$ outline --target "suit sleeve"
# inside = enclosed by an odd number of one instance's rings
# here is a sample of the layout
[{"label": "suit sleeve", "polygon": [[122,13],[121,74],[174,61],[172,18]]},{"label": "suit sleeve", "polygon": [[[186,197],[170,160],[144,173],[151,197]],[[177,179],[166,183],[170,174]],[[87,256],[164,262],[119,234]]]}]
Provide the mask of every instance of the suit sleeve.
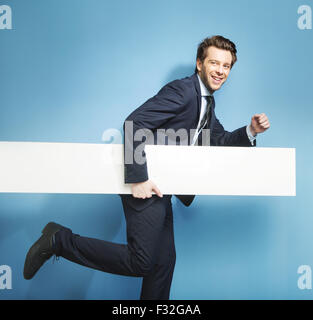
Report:
[{"label": "suit sleeve", "polygon": [[[162,88],[156,95],[147,101],[128,116],[124,123],[124,183],[133,183],[142,182],[148,180],[148,174],[146,158],[144,149],[144,145],[151,142],[152,138],[154,144],[154,135],[155,131],[169,120],[177,115],[183,109],[186,104],[186,92],[181,81],[177,80]],[[144,141],[134,141],[135,133],[142,129],[145,134],[143,137]],[[143,161],[139,163],[136,159],[135,154],[136,152],[140,154],[140,157]],[[132,127],[132,130],[126,129]]]},{"label": "suit sleeve", "polygon": [[231,132],[226,131],[217,118],[216,117],[213,129],[211,132],[211,145],[218,146],[232,146],[247,147],[256,146],[256,141],[255,139],[252,146],[250,139],[247,137],[246,126],[242,127]]}]

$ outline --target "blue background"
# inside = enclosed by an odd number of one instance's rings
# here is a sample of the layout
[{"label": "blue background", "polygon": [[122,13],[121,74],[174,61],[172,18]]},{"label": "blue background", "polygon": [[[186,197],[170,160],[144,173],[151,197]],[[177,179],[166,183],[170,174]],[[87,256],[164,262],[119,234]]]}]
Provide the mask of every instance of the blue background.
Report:
[{"label": "blue background", "polygon": [[[312,75],[313,31],[297,29],[298,7],[304,3],[313,7],[312,0],[286,1],[134,0],[103,1],[99,0],[1,0],[0,4],[11,5],[13,30],[0,30],[0,141],[36,141],[104,143],[102,133],[111,128],[121,130],[123,121],[129,113],[153,95],[168,81],[193,74],[197,45],[204,37],[220,34],[236,42],[239,60],[232,70],[227,83],[216,94],[217,116],[228,131],[249,123],[253,114],[263,112],[267,114],[271,123],[271,129],[258,137],[258,147],[294,147],[297,154],[297,197],[248,197],[198,196],[191,207],[186,208],[173,199],[177,259],[171,294],[171,299],[313,299],[312,290],[300,290],[297,285],[299,265],[313,265],[313,214],[312,128],[313,104]],[[0,265],[6,264],[12,267],[12,290],[0,290],[0,299],[139,299],[141,279],[108,274],[85,268],[62,259],[54,263],[50,259],[31,282],[24,280],[22,273],[26,252],[47,222],[55,221],[71,228],[75,233],[117,242],[125,242],[125,224],[120,198],[116,195],[8,194],[0,194]]]}]

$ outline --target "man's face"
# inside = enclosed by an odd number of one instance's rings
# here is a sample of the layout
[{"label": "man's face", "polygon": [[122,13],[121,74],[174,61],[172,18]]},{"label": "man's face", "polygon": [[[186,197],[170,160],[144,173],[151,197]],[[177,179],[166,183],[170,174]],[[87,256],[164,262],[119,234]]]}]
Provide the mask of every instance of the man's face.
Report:
[{"label": "man's face", "polygon": [[202,81],[207,88],[211,93],[219,89],[226,80],[229,74],[231,68],[232,58],[231,52],[226,50],[215,48],[217,47],[210,46],[207,50],[207,54],[203,62],[197,59],[197,67],[198,73]]}]

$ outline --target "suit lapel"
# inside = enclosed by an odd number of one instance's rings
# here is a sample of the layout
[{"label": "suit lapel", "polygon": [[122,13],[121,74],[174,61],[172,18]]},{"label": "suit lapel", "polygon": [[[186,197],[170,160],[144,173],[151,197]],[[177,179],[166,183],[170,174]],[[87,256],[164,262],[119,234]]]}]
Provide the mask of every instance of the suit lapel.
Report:
[{"label": "suit lapel", "polygon": [[195,88],[195,89],[197,96],[197,118],[198,120],[200,116],[201,106],[201,93],[199,81],[196,72],[192,77]]}]

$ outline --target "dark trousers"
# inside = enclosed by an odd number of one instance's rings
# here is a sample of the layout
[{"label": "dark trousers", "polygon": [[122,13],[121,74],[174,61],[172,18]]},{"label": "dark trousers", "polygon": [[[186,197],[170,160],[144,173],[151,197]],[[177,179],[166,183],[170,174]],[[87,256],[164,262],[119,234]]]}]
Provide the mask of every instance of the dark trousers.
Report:
[{"label": "dark trousers", "polygon": [[143,277],[143,280],[140,299],[150,300],[155,299],[169,299],[170,290],[176,257],[174,240],[172,207],[171,200],[171,196],[164,196],[154,200],[151,205],[139,211],[130,206],[125,199],[122,198],[127,230],[127,244],[118,244],[98,239],[83,237],[73,233],[70,229],[64,228],[56,234],[56,255],[61,256],[73,262],[95,269],[114,274],[129,276]]}]

